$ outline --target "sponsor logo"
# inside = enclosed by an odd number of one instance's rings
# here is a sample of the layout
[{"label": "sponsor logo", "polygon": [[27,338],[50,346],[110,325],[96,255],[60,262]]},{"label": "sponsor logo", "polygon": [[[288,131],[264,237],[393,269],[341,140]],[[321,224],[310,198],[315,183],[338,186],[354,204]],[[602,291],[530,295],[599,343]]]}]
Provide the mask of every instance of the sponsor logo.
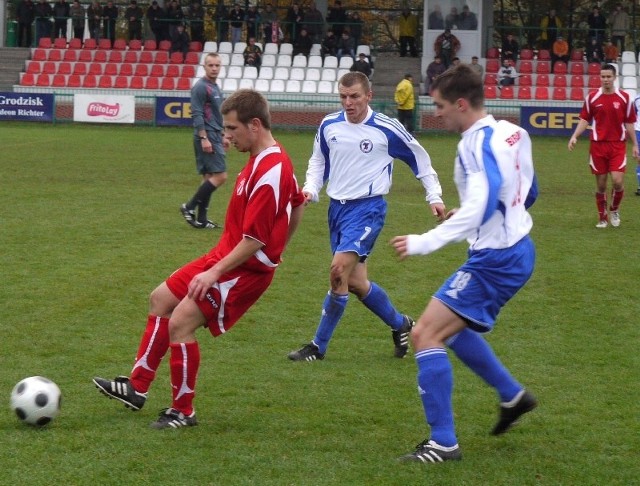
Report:
[{"label": "sponsor logo", "polygon": [[118,103],[111,105],[105,103],[97,102],[93,102],[88,105],[87,110],[87,116],[98,116],[115,117],[119,114],[120,108],[120,104]]}]

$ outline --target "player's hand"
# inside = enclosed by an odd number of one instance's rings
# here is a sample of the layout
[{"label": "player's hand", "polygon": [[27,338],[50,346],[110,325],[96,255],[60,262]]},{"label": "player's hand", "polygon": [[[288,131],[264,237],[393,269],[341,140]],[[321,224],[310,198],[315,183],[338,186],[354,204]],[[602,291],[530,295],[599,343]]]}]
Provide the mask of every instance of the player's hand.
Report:
[{"label": "player's hand", "polygon": [[571,151],[572,151],[575,146],[577,142],[577,140],[576,138],[572,136],[569,141],[568,144],[568,150]]},{"label": "player's hand", "polygon": [[394,248],[396,252],[400,259],[400,260],[404,260],[408,256],[407,249],[408,235],[404,235],[400,236],[396,236],[391,239],[390,243]]},{"label": "player's hand", "polygon": [[317,202],[317,201],[312,193],[305,191],[303,191],[303,193],[305,200],[304,204],[306,207],[309,203],[313,202]]},{"label": "player's hand", "polygon": [[446,220],[450,219],[458,210],[460,208],[454,208],[447,212],[445,219]]},{"label": "player's hand", "polygon": [[206,294],[212,286],[217,280],[218,276],[210,270],[195,275],[189,284],[188,289],[188,297],[199,302],[205,298]]},{"label": "player's hand", "polygon": [[436,203],[429,205],[431,206],[432,214],[436,217],[438,222],[442,222],[445,218],[446,210],[445,205],[442,203]]}]

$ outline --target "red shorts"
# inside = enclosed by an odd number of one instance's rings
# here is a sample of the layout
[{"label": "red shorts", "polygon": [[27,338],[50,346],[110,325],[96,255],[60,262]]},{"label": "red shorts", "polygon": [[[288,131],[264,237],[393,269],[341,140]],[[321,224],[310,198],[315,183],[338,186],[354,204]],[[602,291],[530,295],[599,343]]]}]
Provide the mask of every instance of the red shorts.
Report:
[{"label": "red shorts", "polygon": [[625,141],[608,141],[594,142],[592,141],[590,147],[590,159],[589,163],[591,168],[592,174],[601,175],[613,172],[625,172],[627,159],[626,158],[627,145]]},{"label": "red shorts", "polygon": [[[222,276],[207,293],[205,299],[196,302],[206,320],[206,326],[215,337],[229,330],[239,319],[259,298],[268,288],[274,276],[274,272],[263,273],[249,272],[243,269],[237,268]],[[194,276],[205,271],[213,266],[217,262],[203,256],[179,268],[166,280],[166,284],[172,293],[180,300],[184,299],[188,293],[188,286]]]}]

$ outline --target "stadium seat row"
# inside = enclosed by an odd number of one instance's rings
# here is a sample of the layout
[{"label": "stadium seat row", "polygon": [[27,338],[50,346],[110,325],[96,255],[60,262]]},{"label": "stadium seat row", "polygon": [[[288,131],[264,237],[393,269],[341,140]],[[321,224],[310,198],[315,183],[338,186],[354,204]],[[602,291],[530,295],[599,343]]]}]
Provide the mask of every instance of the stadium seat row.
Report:
[{"label": "stadium seat row", "polygon": [[72,74],[83,75],[87,74],[100,75],[144,76],[169,77],[184,77],[191,78],[196,76],[197,66],[186,64],[182,65],[178,64],[113,63],[85,62],[78,62],[26,61],[26,73],[35,74]]},{"label": "stadium seat row", "polygon": [[[50,49],[51,48],[77,50],[82,49],[91,50],[95,49],[106,50],[117,50],[121,51],[128,50],[138,51],[142,50],[153,51],[157,50],[164,51],[169,51],[171,48],[171,42],[167,40],[156,43],[156,41],[151,39],[143,41],[139,40],[131,40],[127,43],[124,39],[116,39],[112,44],[110,39],[105,38],[98,40],[90,38],[84,40],[84,42],[78,38],[73,38],[68,41],[65,37],[59,37],[52,40],[47,37],[42,37],[38,43],[38,48]],[[189,46],[189,51],[198,52],[202,51],[203,45],[198,41],[192,41]]]},{"label": "stadium seat row", "polygon": [[89,74],[84,76],[72,74],[68,75],[60,74],[48,75],[50,74],[38,74],[22,73],[20,81],[20,86],[26,86],[68,88],[133,89],[166,90],[190,90],[194,78],[174,78],[166,77],[162,78],[150,76],[145,77],[141,76],[116,76],[104,75],[98,76]]},{"label": "stadium seat row", "polygon": [[[543,100],[566,101],[584,101],[589,89],[581,87],[572,87],[568,88],[560,87],[534,86],[521,86],[517,87],[509,86],[500,87],[496,86],[485,86],[485,98],[489,100],[494,99]],[[637,96],[636,89],[623,89],[630,95],[633,100]]]},{"label": "stadium seat row", "polygon": [[[541,61],[521,60],[516,63],[516,71],[520,74],[598,74],[599,76],[601,63],[588,63],[585,61],[570,61],[568,64],[562,61],[558,61],[552,66],[551,61]],[[497,73],[500,68],[500,61],[496,59],[487,59],[485,66],[486,73]]]},{"label": "stadium seat row", "polygon": [[89,50],[72,50],[35,48],[32,53],[31,59],[38,61],[50,61],[57,62],[61,61],[74,62],[119,62],[136,63],[138,62],[168,64],[166,63],[181,64],[198,64],[200,61],[200,53],[196,52],[189,52],[185,55],[181,52],[176,52],[170,53],[166,51],[128,51],[106,50],[91,51]]}]

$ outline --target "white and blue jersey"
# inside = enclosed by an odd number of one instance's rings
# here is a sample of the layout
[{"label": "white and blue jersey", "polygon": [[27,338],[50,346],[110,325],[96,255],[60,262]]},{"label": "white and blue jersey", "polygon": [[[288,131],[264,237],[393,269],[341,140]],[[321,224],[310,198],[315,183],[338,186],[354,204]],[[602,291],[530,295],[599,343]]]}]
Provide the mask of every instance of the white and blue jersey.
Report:
[{"label": "white and blue jersey", "polygon": [[385,195],[389,192],[392,181],[393,162],[396,158],[406,163],[421,182],[427,193],[426,199],[430,203],[441,203],[442,190],[436,173],[432,167],[429,155],[419,143],[398,121],[383,114],[374,112],[370,108],[363,122],[356,124],[348,122],[344,111],[329,114],[323,120],[316,135],[312,154],[310,158],[303,191],[310,193],[314,201],[318,200],[320,189],[327,183],[326,193],[331,198],[340,202]]},{"label": "white and blue jersey", "polygon": [[636,136],[636,140],[640,142],[640,95],[634,99],[633,104],[634,109],[636,114],[636,121],[634,125],[634,128]]}]

